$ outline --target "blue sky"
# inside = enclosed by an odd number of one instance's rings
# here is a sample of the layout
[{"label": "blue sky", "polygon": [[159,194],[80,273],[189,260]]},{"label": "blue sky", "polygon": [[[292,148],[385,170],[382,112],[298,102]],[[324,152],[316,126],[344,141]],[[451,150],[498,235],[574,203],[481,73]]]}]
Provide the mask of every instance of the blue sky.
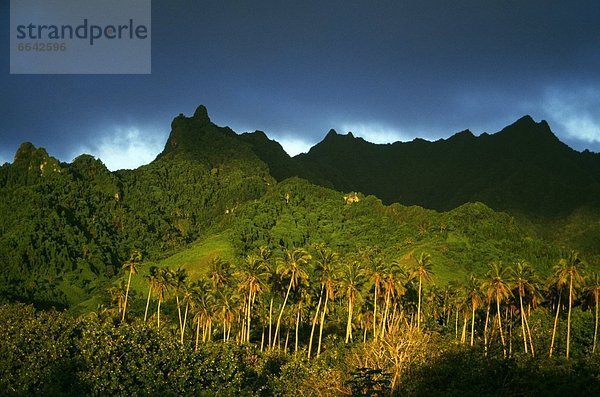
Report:
[{"label": "blue sky", "polygon": [[537,121],[546,119],[559,138],[577,150],[600,151],[600,4],[596,1],[300,1],[205,1],[153,0],[152,5],[152,75],[9,75],[9,1],[0,4],[0,25],[4,27],[0,51],[7,55],[0,64],[0,163],[11,160],[20,142],[31,141],[65,162],[84,152],[100,157],[112,169],[137,167],[152,160],[161,150],[169,134],[171,120],[179,113],[191,115],[199,104],[205,104],[213,121],[239,132],[263,130],[292,154],[304,151],[322,139],[331,127],[341,132],[351,132],[373,142],[444,138],[467,128],[476,133],[495,132],[528,113]]}]

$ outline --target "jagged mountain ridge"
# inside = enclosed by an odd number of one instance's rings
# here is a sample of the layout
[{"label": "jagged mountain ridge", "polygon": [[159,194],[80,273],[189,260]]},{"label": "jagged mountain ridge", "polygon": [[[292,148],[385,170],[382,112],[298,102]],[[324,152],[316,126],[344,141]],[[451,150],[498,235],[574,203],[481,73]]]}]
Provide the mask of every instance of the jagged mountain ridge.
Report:
[{"label": "jagged mountain ridge", "polygon": [[[484,238],[494,229],[511,229],[513,222],[508,215],[495,213],[481,204],[462,206],[455,211],[437,216],[435,212],[400,206],[383,207],[375,197],[364,198],[359,206],[345,207],[342,194],[291,177],[285,184],[275,182],[297,175],[315,183],[347,191],[358,190],[368,194],[371,185],[361,189],[360,183],[381,178],[366,167],[384,163],[389,172],[400,158],[421,172],[416,182],[438,176],[432,162],[418,161],[444,155],[463,167],[463,173],[482,171],[470,169],[470,162],[490,156],[482,147],[494,154],[503,150],[519,161],[527,161],[547,173],[544,166],[548,156],[565,157],[581,169],[570,179],[576,187],[593,185],[598,155],[573,151],[558,141],[543,124],[524,119],[499,134],[476,137],[466,130],[446,140],[431,142],[418,139],[409,143],[374,145],[350,134],[340,135],[333,130],[307,154],[291,158],[280,145],[260,131],[238,135],[230,129],[212,124],[205,108],[201,105],[192,117],[176,116],[165,150],[152,163],[134,170],[109,171],[102,162],[88,155],[81,155],[70,164],[62,163],[48,155],[44,149],[25,142],[18,150],[13,163],[0,167],[0,264],[0,299],[50,302],[68,305],[82,301],[113,279],[132,249],[141,249],[148,260],[155,260],[215,233],[229,233],[226,240],[242,255],[254,245],[266,243],[277,247],[303,245],[310,241],[323,241],[356,248],[364,244],[383,241],[378,232],[393,240],[386,249],[393,252],[430,234],[436,236],[433,251],[446,258],[446,244],[463,246],[471,234]],[[598,255],[598,212],[584,211],[558,225],[577,231],[568,247],[581,247],[589,255]],[[526,226],[507,239],[518,248],[514,253],[548,266],[557,254],[542,258],[549,249],[544,245],[529,246],[530,237],[539,233]],[[469,248],[472,266],[479,266],[490,258],[508,252],[502,241],[489,237],[491,246],[478,253]],[[462,212],[469,221],[458,221],[445,242],[441,233],[442,225]],[[546,241],[561,242],[553,245],[554,252],[564,247],[561,236],[548,235]],[[552,171],[561,183],[567,177],[558,168]],[[540,128],[525,135],[518,130],[533,126]],[[543,149],[537,161],[532,147]],[[473,153],[473,158],[465,158],[462,153]],[[480,177],[484,182],[488,175],[482,172]],[[415,191],[425,197],[428,191]],[[422,214],[411,220],[414,213]]]},{"label": "jagged mountain ridge", "polygon": [[545,121],[537,123],[528,115],[497,133],[475,136],[467,129],[448,138],[432,142],[417,138],[410,142],[398,142],[391,144],[372,144],[350,133],[342,135],[331,129],[320,143],[311,148],[309,152],[291,158],[283,153],[273,154],[275,145],[259,137],[245,134],[241,137],[252,144],[257,155],[270,166],[277,179],[293,176],[301,176],[315,183],[343,191],[357,191],[378,196],[386,203],[398,202],[405,205],[416,205],[439,210],[448,210],[469,202],[480,201],[497,210],[505,210],[530,214],[550,216],[564,215],[581,206],[600,208],[600,154],[586,152],[580,153],[568,147],[555,136]]}]

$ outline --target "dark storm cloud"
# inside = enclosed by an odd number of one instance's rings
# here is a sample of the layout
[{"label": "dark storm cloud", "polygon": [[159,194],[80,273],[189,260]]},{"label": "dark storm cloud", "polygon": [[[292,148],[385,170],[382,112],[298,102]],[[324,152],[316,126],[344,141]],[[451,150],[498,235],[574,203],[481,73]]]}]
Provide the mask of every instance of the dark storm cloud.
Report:
[{"label": "dark storm cloud", "polygon": [[[131,164],[118,162],[118,157],[139,158],[138,164],[157,154],[166,138],[172,118],[179,113],[191,114],[199,103],[206,103],[213,121],[239,131],[261,129],[284,142],[290,151],[302,150],[319,141],[328,129],[350,130],[376,142],[417,137],[436,139],[469,127],[475,132],[494,132],[527,113],[537,120],[547,119],[559,137],[578,149],[600,150],[600,30],[598,26],[600,7],[596,1],[563,2],[549,1],[454,2],[436,1],[403,2],[399,1],[264,1],[153,1],[152,52],[152,76],[9,76],[7,61],[2,66],[0,106],[4,111],[0,123],[0,159],[10,159],[20,141],[30,140],[66,161],[83,149],[101,157],[113,168]],[[8,4],[2,4],[2,26],[8,26]],[[7,40],[2,41],[2,52],[8,54]]]}]

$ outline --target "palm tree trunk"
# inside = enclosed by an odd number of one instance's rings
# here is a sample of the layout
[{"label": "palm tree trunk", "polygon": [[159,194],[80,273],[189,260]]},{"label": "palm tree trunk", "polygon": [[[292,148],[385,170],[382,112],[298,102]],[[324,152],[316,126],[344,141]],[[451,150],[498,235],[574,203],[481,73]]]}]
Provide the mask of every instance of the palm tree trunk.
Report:
[{"label": "palm tree trunk", "polygon": [[463,316],[463,323],[461,339],[461,344],[462,344],[466,343],[466,339],[467,321],[467,317],[465,316]]},{"label": "palm tree trunk", "polygon": [[198,315],[196,330],[195,347],[195,351],[199,350],[198,349],[199,341],[199,334],[200,322],[200,318]]},{"label": "palm tree trunk", "polygon": [[532,353],[532,357],[535,357],[534,345],[533,344],[531,333],[528,321],[527,315],[525,315],[524,320],[525,318],[525,323],[529,340],[531,355]]},{"label": "palm tree trunk", "polygon": [[595,353],[596,343],[597,339],[598,325],[598,308],[599,304],[598,303],[599,299],[598,292],[594,292],[595,304],[595,325],[594,332],[593,347],[593,351],[591,352]]},{"label": "palm tree trunk", "polygon": [[325,316],[327,310],[327,306],[329,294],[327,293],[326,292],[325,297],[324,307],[323,309],[320,321],[319,332],[319,336],[317,352],[317,359],[320,355],[322,343],[323,329],[323,328]]},{"label": "palm tree trunk", "polygon": [[381,335],[380,333],[381,338],[383,338],[385,334],[385,330],[388,313],[389,310],[390,290],[386,291],[386,300],[385,305],[384,314],[381,321]]},{"label": "palm tree trunk", "polygon": [[553,329],[553,331],[549,353],[549,357],[552,357],[554,344],[557,326],[560,309],[561,301],[561,293],[559,293],[559,297],[558,301],[556,314]]},{"label": "palm tree trunk", "polygon": [[184,342],[184,336],[187,318],[189,305],[189,302],[186,302],[186,306],[184,314],[183,325],[181,331],[181,343],[183,346]]},{"label": "palm tree trunk", "polygon": [[374,297],[374,301],[373,320],[373,336],[375,341],[377,341],[377,330],[376,332],[377,325],[376,327],[377,321],[376,322],[377,316],[377,305],[378,289],[378,285],[376,282],[375,286]]},{"label": "palm tree trunk", "polygon": [[470,346],[473,346],[474,344],[474,333],[475,315],[475,306],[473,303],[472,308],[471,329],[470,344]]},{"label": "palm tree trunk", "polygon": [[264,349],[265,335],[265,326],[263,322],[262,332],[261,341],[261,351],[262,353]]},{"label": "palm tree trunk", "polygon": [[285,298],[280,311],[277,322],[274,338],[274,344],[276,339],[277,341],[277,337],[279,333],[281,320],[290,292],[291,291],[293,278],[292,278],[288,287]]},{"label": "palm tree trunk", "polygon": [[251,317],[251,313],[252,295],[252,291],[250,287],[249,290],[248,299],[247,318],[247,324],[246,339],[249,344],[250,342],[250,335]]},{"label": "palm tree trunk", "polygon": [[286,333],[286,337],[284,347],[284,353],[287,353],[288,344],[289,340],[290,331],[289,326]]},{"label": "palm tree trunk", "polygon": [[182,328],[182,319],[180,307],[180,303],[178,294],[176,294],[176,301],[178,313],[178,317],[179,321],[180,333]]},{"label": "palm tree trunk", "polygon": [[349,299],[348,302],[348,318],[347,323],[346,334],[345,343],[347,343],[352,340],[352,319],[353,307],[351,299]]},{"label": "palm tree trunk", "polygon": [[157,328],[160,329],[160,308],[162,301],[163,300],[159,297],[157,309]]},{"label": "palm tree trunk", "polygon": [[572,273],[570,277],[569,296],[569,307],[568,312],[567,331],[567,335],[566,354],[566,358],[569,359],[570,347],[570,332],[571,316],[572,302],[573,282],[573,278]]},{"label": "palm tree trunk", "polygon": [[[455,316],[455,339],[458,339],[458,328],[459,316],[459,312],[458,308],[457,308]],[[412,321],[411,322],[412,324]]]},{"label": "palm tree trunk", "polygon": [[419,284],[418,299],[418,303],[417,322],[417,329],[420,329],[421,313],[421,304],[422,284],[422,279],[420,274],[419,276]]},{"label": "palm tree trunk", "polygon": [[145,309],[144,322],[146,322],[147,318],[147,317],[149,306],[151,296],[152,288],[149,288],[149,291],[147,301],[146,307]]},{"label": "palm tree trunk", "polygon": [[[513,311],[511,308],[510,312],[508,306],[506,309],[506,321],[508,322],[509,326],[509,333],[508,337],[509,351],[508,353],[509,357],[512,357],[512,331],[513,315]],[[509,316],[509,311],[510,313],[510,319]]]},{"label": "palm tree trunk", "polygon": [[122,317],[121,321],[124,321],[125,317],[126,310],[128,298],[128,293],[130,288],[130,284],[132,275],[132,273],[131,269],[130,269],[126,291],[124,304],[123,308]]},{"label": "palm tree trunk", "polygon": [[299,307],[298,307],[296,320],[295,335],[295,344],[294,355],[296,356],[298,349],[298,341],[299,335],[298,335],[300,319],[301,303],[299,303]]},{"label": "palm tree trunk", "polygon": [[322,284],[321,292],[319,298],[318,304],[315,313],[312,323],[312,325],[309,342],[307,357],[310,359],[313,342],[313,338],[316,327],[317,322],[318,320],[322,298],[324,288],[324,284]]},{"label": "palm tree trunk", "polygon": [[491,300],[488,300],[488,304],[486,314],[486,319],[484,329],[484,349],[485,353],[484,353],[487,357],[488,347],[488,329],[489,319],[491,304]]},{"label": "palm tree trunk", "polygon": [[272,318],[273,300],[274,300],[273,296],[271,296],[269,310],[269,327],[268,346],[270,348],[272,348]]},{"label": "palm tree trunk", "polygon": [[502,326],[500,310],[500,303],[499,299],[496,299],[497,303],[497,316],[498,324],[501,340],[503,347],[503,354],[505,358],[506,356],[506,345],[503,333]]},{"label": "palm tree trunk", "polygon": [[524,350],[527,355],[528,352],[527,339],[525,327],[525,318],[524,320],[525,315],[523,305],[522,294],[520,288],[519,291],[520,306],[521,322],[521,327],[523,339],[524,346]]}]

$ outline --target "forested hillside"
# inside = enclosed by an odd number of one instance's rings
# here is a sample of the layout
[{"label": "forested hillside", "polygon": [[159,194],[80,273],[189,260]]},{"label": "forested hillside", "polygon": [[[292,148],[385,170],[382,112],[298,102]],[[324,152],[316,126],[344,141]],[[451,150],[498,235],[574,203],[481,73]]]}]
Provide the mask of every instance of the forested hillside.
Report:
[{"label": "forested hillside", "polygon": [[[16,153],[14,162],[0,168],[0,230],[1,292],[6,299],[68,306],[89,298],[119,274],[120,265],[137,249],[149,260],[159,260],[198,240],[226,230],[238,257],[263,244],[274,250],[324,243],[343,254],[378,245],[388,260],[422,250],[430,251],[445,282],[469,272],[481,272],[490,261],[525,259],[546,273],[562,253],[574,247],[595,261],[598,255],[598,212],[590,207],[585,214],[556,219],[516,217],[494,212],[483,204],[460,204],[460,192],[476,189],[477,181],[489,180],[494,189],[470,194],[470,198],[506,203],[527,207],[530,199],[544,205],[538,194],[545,194],[551,202],[568,195],[570,206],[577,202],[594,204],[596,183],[591,177],[596,158],[591,154],[584,154],[588,165],[567,176],[580,186],[569,190],[534,174],[536,182],[545,186],[531,197],[516,184],[499,193],[503,182],[492,182],[493,171],[514,163],[509,156],[502,165],[490,160],[488,169],[472,165],[473,157],[483,159],[504,153],[519,157],[536,148],[540,152],[538,172],[557,178],[571,170],[541,168],[548,156],[561,155],[580,161],[580,156],[553,138],[546,124],[525,118],[495,136],[474,137],[465,131],[445,142],[397,144],[380,147],[349,136],[339,136],[333,131],[307,155],[292,159],[283,152],[280,145],[260,133],[238,135],[211,122],[203,105],[190,118],[180,115],[173,120],[171,133],[165,148],[155,161],[136,170],[108,171],[102,162],[84,154],[69,164],[61,163],[30,143],[23,144]],[[361,180],[369,181],[389,202],[393,188],[427,195],[431,203],[450,209],[455,202],[457,208],[444,213],[400,204],[386,206],[376,197],[351,192],[355,185],[371,191]],[[331,184],[346,191],[345,195],[295,178],[278,184],[275,180],[300,173],[311,179],[322,177],[324,164],[338,167],[347,182]],[[412,174],[410,183],[395,172],[386,172],[386,180],[379,180],[377,169],[367,171],[366,165],[391,169],[377,162],[387,158],[378,154],[382,150],[391,151],[389,157],[418,168],[402,175]],[[461,169],[462,181],[431,168],[432,161]],[[394,155],[391,148],[416,147],[414,156]],[[465,155],[453,149],[454,145],[479,153]],[[519,155],[513,146],[520,142],[523,147]],[[515,163],[513,177],[524,164]]]}]

